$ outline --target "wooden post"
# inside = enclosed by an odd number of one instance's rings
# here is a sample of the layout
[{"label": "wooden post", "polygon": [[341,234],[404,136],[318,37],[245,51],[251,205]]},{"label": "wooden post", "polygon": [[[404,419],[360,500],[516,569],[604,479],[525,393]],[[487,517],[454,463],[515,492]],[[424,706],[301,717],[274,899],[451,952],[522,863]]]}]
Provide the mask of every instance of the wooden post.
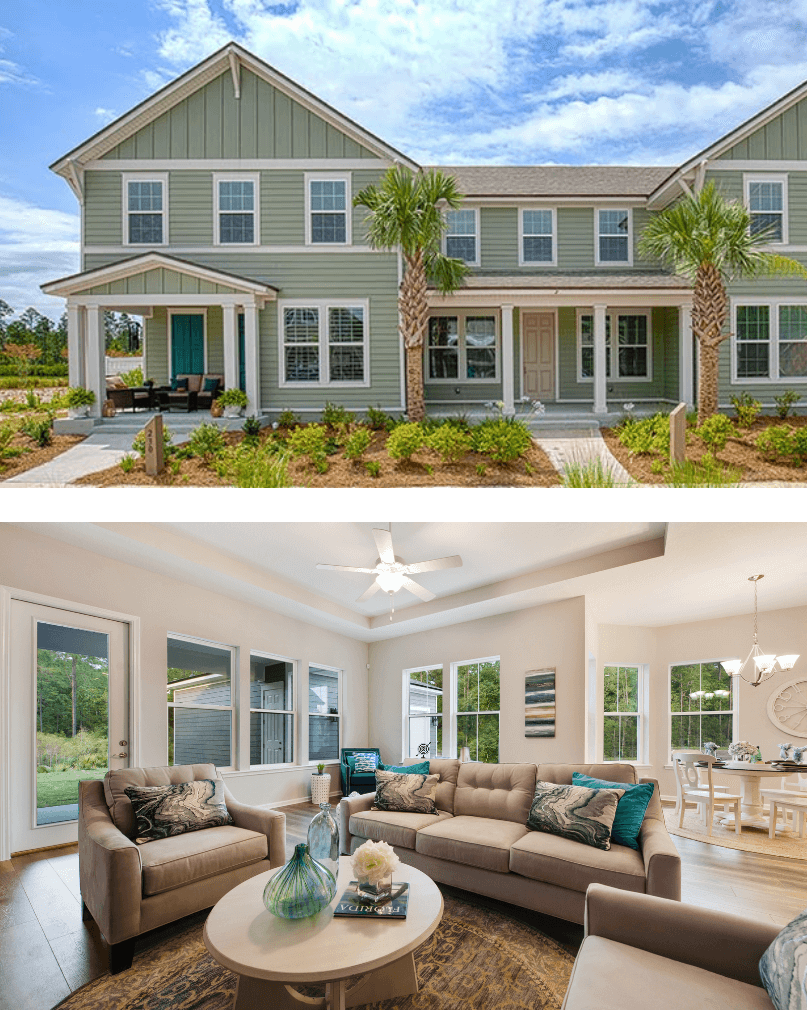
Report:
[{"label": "wooden post", "polygon": [[164,469],[163,419],[162,414],[158,414],[146,424],[144,429],[145,439],[145,469],[147,475],[157,475]]},{"label": "wooden post", "polygon": [[680,463],[685,460],[686,440],[686,403],[682,402],[670,413],[670,464]]}]

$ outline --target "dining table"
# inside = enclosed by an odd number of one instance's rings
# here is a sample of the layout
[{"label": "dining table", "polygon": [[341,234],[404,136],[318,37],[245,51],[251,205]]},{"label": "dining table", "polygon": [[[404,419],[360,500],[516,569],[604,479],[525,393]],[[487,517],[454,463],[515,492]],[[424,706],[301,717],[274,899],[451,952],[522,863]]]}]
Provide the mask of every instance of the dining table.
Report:
[{"label": "dining table", "polygon": [[[775,778],[781,780],[795,774],[767,763],[729,762],[722,766],[713,766],[713,773],[720,775],[729,775],[738,778],[742,789],[741,818],[741,825],[769,829],[768,815],[765,811],[760,790],[763,783]],[[727,813],[719,822],[724,825],[734,825],[735,817],[734,813]]]}]

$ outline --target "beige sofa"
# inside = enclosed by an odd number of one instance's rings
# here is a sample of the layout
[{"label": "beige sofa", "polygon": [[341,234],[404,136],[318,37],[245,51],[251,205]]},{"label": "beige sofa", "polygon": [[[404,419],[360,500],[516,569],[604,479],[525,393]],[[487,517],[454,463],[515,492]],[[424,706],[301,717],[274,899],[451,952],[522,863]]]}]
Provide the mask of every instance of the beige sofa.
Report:
[{"label": "beige sofa", "polygon": [[693,1008],[726,1007],[735,1010],[770,1010],[774,1005],[760,981],[758,961],[780,930],[771,923],[645,895],[629,893],[594,884],[588,890],[586,902],[585,938],[577,956],[562,1010],[689,1010]]},{"label": "beige sofa", "polygon": [[560,784],[571,784],[574,770],[612,781],[639,782],[633,765],[505,764],[464,763],[454,760],[432,760],[429,771],[441,775],[436,795],[437,814],[391,813],[372,809],[375,793],[341,800],[339,808],[342,853],[349,854],[367,839],[388,841],[404,863],[416,866],[437,881],[575,922],[584,922],[586,889],[594,882],[680,901],[680,859],[664,824],[657,784],[640,831],[640,851],[614,844],[607,851],[526,827],[537,779]]},{"label": "beige sofa", "polygon": [[113,975],[131,966],[136,936],[215,904],[224,894],[249,877],[285,863],[285,814],[272,810],[238,803],[224,785],[225,802],[234,824],[195,831],[138,845],[134,842],[136,823],[132,804],[123,791],[129,785],[163,785],[220,777],[212,764],[110,770],[103,781],[79,782],[79,873],[84,918],[93,917],[110,947],[110,970]]}]

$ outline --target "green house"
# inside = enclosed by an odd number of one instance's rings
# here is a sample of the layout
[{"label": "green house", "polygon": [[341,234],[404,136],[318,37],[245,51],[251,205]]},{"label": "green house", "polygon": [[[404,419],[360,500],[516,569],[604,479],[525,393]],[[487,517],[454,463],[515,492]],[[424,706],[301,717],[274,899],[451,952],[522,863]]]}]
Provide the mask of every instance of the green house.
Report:
[{"label": "green house", "polygon": [[[399,255],[369,248],[362,208],[353,208],[353,196],[397,162],[417,171],[420,166],[236,44],[232,42],[53,164],[80,200],[82,221],[81,272],[42,286],[67,300],[70,382],[96,391],[96,414],[104,397],[103,311],[125,311],[145,317],[145,372],[161,385],[184,374],[219,375],[227,388],[241,386],[249,398],[249,413],[272,416],[286,408],[315,416],[327,400],[359,410],[373,403],[395,414],[405,410],[405,376],[398,325]],[[771,248],[807,262],[807,83],[796,89],[680,167],[553,166],[439,166],[454,175],[465,198],[461,209],[447,213],[446,251],[471,267],[462,289],[447,297],[433,291],[424,354],[425,397],[431,410],[473,409],[495,399],[510,413],[520,398],[538,399],[555,409],[603,416],[630,400],[639,407],[695,402],[696,348],[691,329],[692,285],[636,253],[637,238],[650,215],[713,179],[728,196],[747,202],[755,226],[774,226]],[[731,286],[730,338],[720,348],[720,406],[728,406],[732,394],[746,389],[767,405],[781,391],[807,383],[807,289],[801,280],[776,277]]]}]

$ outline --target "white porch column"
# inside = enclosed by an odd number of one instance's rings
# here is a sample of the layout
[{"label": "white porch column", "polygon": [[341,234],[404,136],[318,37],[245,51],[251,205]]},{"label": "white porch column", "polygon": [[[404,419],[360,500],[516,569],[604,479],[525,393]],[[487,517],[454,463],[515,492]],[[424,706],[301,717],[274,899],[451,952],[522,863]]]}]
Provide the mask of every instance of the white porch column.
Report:
[{"label": "white porch column", "polygon": [[95,401],[90,410],[92,416],[100,417],[102,405],[105,398],[105,389],[104,358],[105,350],[104,343],[102,309],[97,305],[87,305],[86,310],[87,369],[86,382],[86,387],[95,393]]},{"label": "white porch column", "polygon": [[593,412],[598,415],[607,413],[606,345],[606,314],[607,306],[603,304],[594,304],[593,330],[594,350],[594,395]]},{"label": "white porch column", "polygon": [[239,374],[237,352],[237,305],[223,305],[223,343],[224,365],[224,383],[225,389],[239,388]]},{"label": "white porch column", "polygon": [[68,300],[67,309],[68,366],[69,372],[69,386],[84,386],[84,350],[81,331],[81,307]]},{"label": "white porch column", "polygon": [[514,415],[515,411],[514,402],[514,358],[513,335],[513,312],[514,308],[512,304],[501,305],[502,329],[502,399],[504,404],[503,411],[504,415]]},{"label": "white porch column", "polygon": [[259,416],[261,412],[258,343],[258,310],[256,302],[244,304],[245,344],[245,367],[246,393],[249,401],[247,411],[249,415]]},{"label": "white porch column", "polygon": [[693,385],[694,369],[693,339],[692,326],[692,304],[684,304],[679,309],[679,391],[680,401],[686,403],[689,411],[694,405]]}]

